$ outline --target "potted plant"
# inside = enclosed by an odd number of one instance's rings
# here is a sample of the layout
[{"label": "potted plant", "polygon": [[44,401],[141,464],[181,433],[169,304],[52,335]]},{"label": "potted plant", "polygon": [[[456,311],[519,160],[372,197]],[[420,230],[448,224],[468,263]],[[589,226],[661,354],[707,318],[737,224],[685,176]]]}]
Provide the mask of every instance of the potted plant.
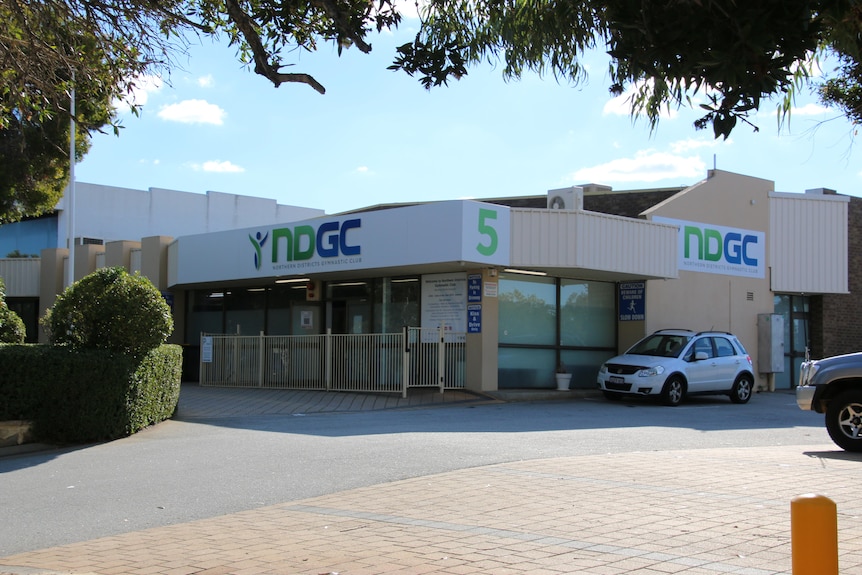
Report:
[{"label": "potted plant", "polygon": [[571,380],[572,374],[567,371],[565,364],[561,361],[559,365],[556,370],[555,376],[556,378],[557,390],[568,391],[570,387]]}]

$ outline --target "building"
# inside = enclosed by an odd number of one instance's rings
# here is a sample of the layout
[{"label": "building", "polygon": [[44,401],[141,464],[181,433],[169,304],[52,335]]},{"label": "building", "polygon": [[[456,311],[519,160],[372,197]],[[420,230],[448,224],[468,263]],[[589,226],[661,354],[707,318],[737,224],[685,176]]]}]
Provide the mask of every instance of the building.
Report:
[{"label": "building", "polygon": [[[324,210],[279,204],[275,200],[209,191],[203,194],[155,188],[138,190],[77,182],[75,188],[75,237],[82,257],[75,261],[76,278],[82,277],[100,265],[105,265],[106,246],[117,241],[154,236],[172,236],[181,233],[204,233],[315,217],[324,214]],[[69,235],[68,191],[52,213],[36,218],[0,226],[0,276],[5,279],[9,306],[24,319],[30,341],[37,340],[37,320],[53,303],[54,297],[66,286],[67,256],[53,263],[62,267],[62,274],[52,278],[51,284],[40,287],[41,262],[39,258],[43,249],[67,248]],[[140,271],[140,241],[125,242],[122,254],[107,253],[109,265],[122,265],[133,271]]]},{"label": "building", "polygon": [[[76,279],[101,265],[124,265],[149,277],[170,300],[177,325],[172,341],[185,345],[190,375],[200,355],[201,334],[278,335],[391,333],[407,326],[438,327],[464,335],[466,387],[480,391],[514,388],[554,388],[554,368],[562,362],[573,372],[573,387],[594,388],[597,366],[650,332],[667,327],[730,331],[737,334],[752,356],[760,388],[790,388],[807,346],[815,357],[862,347],[862,334],[842,310],[860,307],[848,264],[862,257],[860,238],[848,231],[848,219],[862,216],[857,200],[823,189],[800,193],[778,193],[772,181],[711,169],[706,179],[689,187],[620,191],[597,185],[550,191],[548,195],[375,207],[344,214],[253,222],[197,232],[177,222],[176,230],[128,240],[76,246]],[[61,289],[66,248],[42,250],[39,262],[40,306]],[[10,286],[14,272],[0,272]],[[140,249],[138,265],[129,256]]]}]

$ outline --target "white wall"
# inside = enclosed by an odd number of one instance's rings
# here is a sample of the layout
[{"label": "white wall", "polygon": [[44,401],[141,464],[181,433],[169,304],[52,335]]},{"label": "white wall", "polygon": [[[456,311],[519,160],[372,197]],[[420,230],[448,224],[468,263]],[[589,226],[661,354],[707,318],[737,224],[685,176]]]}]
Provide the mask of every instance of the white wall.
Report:
[{"label": "white wall", "polygon": [[[242,196],[209,191],[203,194],[155,188],[140,190],[78,182],[75,186],[75,236],[100,239],[105,242],[155,236],[180,236],[301,220],[325,215],[323,210],[279,204],[273,199]],[[56,207],[59,211],[57,247],[65,247],[68,237],[67,194]]]}]

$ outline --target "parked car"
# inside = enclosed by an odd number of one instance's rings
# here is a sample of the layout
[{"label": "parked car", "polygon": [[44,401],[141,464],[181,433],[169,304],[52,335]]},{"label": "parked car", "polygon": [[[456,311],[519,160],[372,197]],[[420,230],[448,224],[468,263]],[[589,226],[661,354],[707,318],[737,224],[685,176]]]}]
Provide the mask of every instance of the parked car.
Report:
[{"label": "parked car", "polygon": [[749,402],[754,389],[754,379],[751,359],[739,339],[730,333],[713,331],[701,332],[675,329],[658,331],[639,341],[622,355],[610,359],[601,366],[597,379],[599,387],[607,399],[616,400],[626,396],[658,396],[665,405],[676,406],[688,395],[705,394],[724,394],[729,396],[732,402],[741,404]]},{"label": "parked car", "polygon": [[796,389],[797,404],[801,409],[814,411],[825,415],[825,425],[830,438],[842,449],[853,452],[862,452],[862,352],[831,357],[813,361],[807,360],[801,364],[799,384]]}]

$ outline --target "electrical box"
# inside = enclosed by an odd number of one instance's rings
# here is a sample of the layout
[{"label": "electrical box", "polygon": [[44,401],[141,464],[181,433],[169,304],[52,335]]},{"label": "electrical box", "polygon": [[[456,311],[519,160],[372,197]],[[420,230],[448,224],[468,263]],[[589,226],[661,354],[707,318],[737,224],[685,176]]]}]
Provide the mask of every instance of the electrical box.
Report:
[{"label": "electrical box", "polygon": [[784,317],[779,314],[758,314],[757,322],[758,332],[758,363],[757,367],[759,373],[780,373],[784,372],[785,359],[784,354]]}]

